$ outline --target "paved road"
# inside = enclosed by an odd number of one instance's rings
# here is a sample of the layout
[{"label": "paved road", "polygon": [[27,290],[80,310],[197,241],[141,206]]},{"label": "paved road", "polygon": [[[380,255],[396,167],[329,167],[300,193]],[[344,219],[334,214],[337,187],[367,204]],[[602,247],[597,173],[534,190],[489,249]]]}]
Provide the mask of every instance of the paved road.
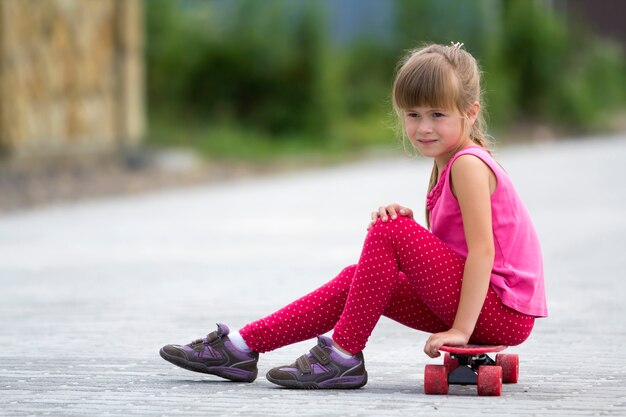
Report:
[{"label": "paved road", "polygon": [[[500,398],[476,398],[473,388],[453,387],[449,396],[439,397],[423,395],[423,366],[433,362],[420,351],[427,336],[382,318],[365,351],[370,381],[362,390],[311,392],[283,390],[261,378],[252,384],[230,383],[175,368],[159,358],[157,349],[164,344],[187,342],[213,329],[215,321],[223,321],[236,328],[278,307],[329,279],[343,266],[357,260],[370,210],[382,203],[396,201],[421,208],[429,165],[425,160],[389,159],[271,178],[255,179],[162,193],[47,208],[0,216],[0,415],[190,415],[405,416],[508,415],[531,416],[626,415],[626,302],[626,255],[626,136],[502,149],[497,156],[514,179],[535,218],[544,249],[551,318],[539,321],[532,337],[514,350],[521,355],[521,383],[505,386]],[[311,340],[263,355],[260,364],[261,376],[272,367],[289,362],[312,346]]]}]

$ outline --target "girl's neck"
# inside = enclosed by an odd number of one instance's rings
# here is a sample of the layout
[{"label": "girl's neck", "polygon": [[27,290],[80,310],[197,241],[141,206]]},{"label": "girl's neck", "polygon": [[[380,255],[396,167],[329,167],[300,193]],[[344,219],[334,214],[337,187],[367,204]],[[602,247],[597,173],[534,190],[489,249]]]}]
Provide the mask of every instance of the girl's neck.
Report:
[{"label": "girl's neck", "polygon": [[477,146],[469,137],[465,140],[464,140],[454,149],[452,151],[434,158],[437,166],[439,174],[441,174],[452,157],[457,153],[463,149],[469,147],[473,146]]}]

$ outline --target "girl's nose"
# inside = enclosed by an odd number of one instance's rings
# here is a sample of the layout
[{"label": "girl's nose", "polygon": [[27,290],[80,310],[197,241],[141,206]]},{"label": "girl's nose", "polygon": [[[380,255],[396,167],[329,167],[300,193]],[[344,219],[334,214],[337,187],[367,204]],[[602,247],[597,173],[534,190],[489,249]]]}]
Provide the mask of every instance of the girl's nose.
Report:
[{"label": "girl's nose", "polygon": [[420,121],[418,128],[418,133],[423,134],[432,132],[432,122],[426,119],[424,119]]}]

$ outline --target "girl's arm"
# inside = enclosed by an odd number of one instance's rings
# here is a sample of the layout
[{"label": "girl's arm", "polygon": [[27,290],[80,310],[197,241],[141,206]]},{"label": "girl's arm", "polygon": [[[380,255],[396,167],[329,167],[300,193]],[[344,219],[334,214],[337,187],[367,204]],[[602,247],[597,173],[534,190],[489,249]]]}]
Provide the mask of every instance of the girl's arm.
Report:
[{"label": "girl's arm", "polygon": [[494,258],[494,247],[491,210],[491,194],[495,190],[496,182],[495,176],[485,163],[473,156],[468,155],[459,157],[453,164],[451,171],[453,190],[461,208],[465,236],[468,248],[468,254],[465,265],[458,309],[451,329],[445,332],[433,334],[427,341],[424,349],[425,353],[431,357],[439,357],[439,347],[445,344],[455,345],[466,344],[472,334],[487,294]]}]

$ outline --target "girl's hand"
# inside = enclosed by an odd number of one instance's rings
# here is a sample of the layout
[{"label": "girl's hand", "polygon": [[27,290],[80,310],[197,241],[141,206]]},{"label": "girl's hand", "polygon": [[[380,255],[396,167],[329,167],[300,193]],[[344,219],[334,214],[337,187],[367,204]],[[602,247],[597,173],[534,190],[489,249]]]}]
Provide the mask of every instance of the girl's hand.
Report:
[{"label": "girl's hand", "polygon": [[424,348],[424,352],[431,358],[435,358],[440,356],[439,348],[444,345],[458,346],[467,344],[469,340],[469,336],[467,336],[459,330],[453,328],[445,332],[432,334],[427,341]]},{"label": "girl's hand", "polygon": [[400,215],[406,217],[413,218],[413,211],[409,208],[408,208],[395,203],[388,205],[379,207],[378,211],[371,212],[371,220],[367,228],[369,230],[376,222],[380,217],[383,222],[385,222],[390,219],[395,220],[399,214]]}]

